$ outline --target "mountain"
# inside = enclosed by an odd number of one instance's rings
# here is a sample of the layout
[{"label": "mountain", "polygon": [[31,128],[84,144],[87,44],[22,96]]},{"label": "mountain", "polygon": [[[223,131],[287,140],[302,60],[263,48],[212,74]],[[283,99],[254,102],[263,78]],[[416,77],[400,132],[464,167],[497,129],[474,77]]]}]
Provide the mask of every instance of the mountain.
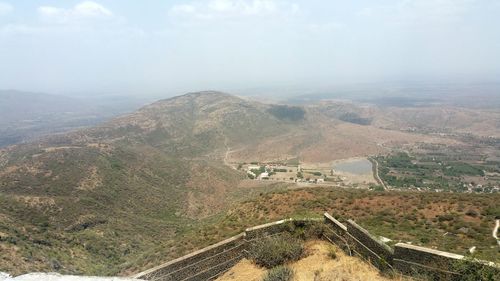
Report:
[{"label": "mountain", "polygon": [[[324,163],[337,159],[387,152],[390,146],[423,141],[427,142],[448,141],[422,135],[382,129],[364,122],[373,112],[359,107],[318,104],[300,106],[264,104],[217,92],[198,92],[158,101],[129,114],[115,118],[99,125],[0,149],[0,270],[15,273],[41,270],[77,274],[124,274],[144,268],[219,240],[246,222],[226,214],[233,204],[275,190],[282,190],[288,185],[280,183],[251,186],[242,181],[247,176],[233,167],[242,162],[293,159],[299,158],[301,162]],[[221,217],[227,222],[227,226],[216,228]],[[257,205],[260,211],[269,207]],[[253,219],[265,219],[259,215]]]},{"label": "mountain", "polygon": [[22,142],[26,142],[45,135],[73,130],[84,127],[92,126],[116,116],[132,110],[142,104],[142,101],[129,98],[119,97],[87,98],[83,99],[56,95],[8,90],[2,90],[0,93],[0,147]]},{"label": "mountain", "polygon": [[0,237],[2,254],[0,269],[15,273],[38,270],[54,270],[71,273],[89,273],[110,274],[122,270],[126,263],[159,246],[157,241],[172,242],[201,220],[215,214],[227,206],[230,196],[244,175],[224,165],[222,160],[228,145],[253,143],[286,132],[294,121],[286,121],[286,116],[275,117],[267,106],[250,102],[223,93],[206,92],[190,94],[156,102],[133,113],[110,121],[100,126],[45,138],[39,141],[3,148],[0,152]]}]

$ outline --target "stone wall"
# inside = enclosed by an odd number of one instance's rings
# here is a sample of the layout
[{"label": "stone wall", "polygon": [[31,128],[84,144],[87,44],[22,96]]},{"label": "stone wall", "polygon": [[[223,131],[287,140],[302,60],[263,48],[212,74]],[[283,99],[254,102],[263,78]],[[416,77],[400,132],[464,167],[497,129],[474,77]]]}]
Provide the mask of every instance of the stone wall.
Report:
[{"label": "stone wall", "polygon": [[262,225],[256,226],[251,228],[247,228],[245,231],[245,238],[247,241],[251,241],[259,238],[277,234],[287,230],[289,229],[289,224],[294,220],[290,219],[285,219],[287,220],[282,220]]},{"label": "stone wall", "polygon": [[488,272],[485,274],[494,275],[493,279],[486,280],[500,280],[500,267],[495,264],[477,260],[468,260],[460,255],[403,243],[397,243],[393,249],[372,235],[367,231],[350,219],[344,224],[340,222],[327,213],[324,213],[324,219],[327,229],[324,235],[326,239],[343,249],[347,254],[359,256],[371,263],[382,271],[393,270],[404,275],[431,280],[464,280],[463,272],[467,270]]},{"label": "stone wall", "polygon": [[351,220],[346,221],[346,225],[340,222],[327,213],[324,213],[324,220],[327,227],[324,235],[326,239],[335,244],[345,251],[348,255],[357,255],[368,261],[381,270],[387,270],[392,269],[391,263],[392,265],[393,250],[388,246],[373,236],[366,230],[361,227]]},{"label": "stone wall", "polygon": [[348,239],[347,227],[327,213],[324,214],[325,229],[323,234],[324,238],[331,242],[331,243],[335,244],[348,254],[351,255],[353,254]]},{"label": "stone wall", "polygon": [[149,280],[170,280],[174,281],[183,280],[209,280],[214,279],[223,272],[235,265],[238,261],[242,259],[246,244],[244,238],[246,233],[243,233],[218,243],[161,265],[140,273],[134,277]]},{"label": "stone wall", "polygon": [[477,260],[464,259],[464,256],[451,253],[403,243],[397,243],[394,248],[395,248],[393,263],[396,270],[406,275],[417,276],[425,276],[433,280],[464,280],[460,272],[469,271],[482,271],[485,276],[491,274],[497,277],[488,280],[500,280],[500,267],[494,263]]},{"label": "stone wall", "polygon": [[382,242],[363,228],[350,219],[343,223],[325,212],[323,220],[307,219],[298,220],[290,219],[282,220],[246,229],[245,232],[200,250],[140,273],[133,277],[148,280],[194,280],[214,280],[228,270],[248,254],[251,243],[263,238],[285,232],[291,232],[304,238],[308,238],[320,236],[341,248],[348,254],[358,256],[369,262],[382,271],[394,270],[413,277],[424,276],[433,280],[459,280],[463,279],[457,268],[457,264],[467,268],[484,267],[500,276],[500,270],[498,265],[477,261],[464,260],[463,256],[412,245],[401,243],[396,244],[394,249]]},{"label": "stone wall", "polygon": [[287,231],[291,231],[306,227],[321,222],[321,220],[308,219],[300,220],[286,219],[246,229],[243,233],[197,251],[148,270],[137,274],[135,278],[158,281],[167,281],[173,280],[177,281],[184,280],[213,280],[235,265],[240,260],[247,255],[248,246],[253,242],[268,236],[275,235]]},{"label": "stone wall", "polygon": [[347,227],[347,232],[349,235],[349,240],[352,245],[352,249],[360,256],[367,260],[381,270],[387,270],[392,269],[393,250],[390,247],[373,236],[366,230],[361,227],[351,220],[346,221]]}]

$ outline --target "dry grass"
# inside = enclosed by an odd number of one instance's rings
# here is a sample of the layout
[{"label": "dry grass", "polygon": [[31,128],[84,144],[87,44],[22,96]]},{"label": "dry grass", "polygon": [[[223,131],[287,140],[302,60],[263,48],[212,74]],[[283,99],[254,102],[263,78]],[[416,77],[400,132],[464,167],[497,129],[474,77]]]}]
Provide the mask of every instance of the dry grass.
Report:
[{"label": "dry grass", "polygon": [[[311,280],[320,281],[332,281],[336,280],[355,281],[361,281],[368,280],[375,281],[398,280],[410,280],[399,276],[392,278],[382,276],[376,268],[358,258],[347,256],[337,247],[327,242],[319,240],[306,242],[306,248],[308,255],[304,258],[289,265],[294,271],[293,281],[307,281]],[[244,259],[217,280],[222,281],[241,280],[256,281],[261,280],[267,271],[263,268],[258,267],[248,260]],[[329,256],[332,249],[336,252],[336,257],[334,260]]]},{"label": "dry grass", "polygon": [[261,268],[257,266],[248,259],[243,259],[221,277],[216,280],[219,281],[228,281],[241,280],[254,281],[258,281],[262,280],[265,275],[267,271],[265,268]]}]

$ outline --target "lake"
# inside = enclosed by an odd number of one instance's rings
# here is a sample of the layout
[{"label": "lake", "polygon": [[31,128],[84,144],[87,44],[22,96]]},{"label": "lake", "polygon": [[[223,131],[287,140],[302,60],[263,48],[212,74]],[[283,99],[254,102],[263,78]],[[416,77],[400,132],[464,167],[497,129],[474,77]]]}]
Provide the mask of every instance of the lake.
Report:
[{"label": "lake", "polygon": [[336,163],[333,164],[333,169],[338,172],[344,172],[353,174],[362,175],[372,173],[372,164],[369,160],[362,158],[360,159],[352,159],[354,160],[349,159],[345,161]]}]

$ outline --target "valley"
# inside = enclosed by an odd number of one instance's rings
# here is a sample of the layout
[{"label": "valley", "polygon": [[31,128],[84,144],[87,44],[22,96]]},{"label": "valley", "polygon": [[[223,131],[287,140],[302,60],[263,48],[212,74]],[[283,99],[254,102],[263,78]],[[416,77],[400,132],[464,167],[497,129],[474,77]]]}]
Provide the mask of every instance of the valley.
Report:
[{"label": "valley", "polygon": [[[127,276],[211,244],[238,233],[246,227],[288,217],[318,216],[327,211],[339,217],[352,218],[374,233],[395,242],[402,241],[463,254],[475,245],[478,258],[498,262],[498,248],[491,234],[495,217],[500,215],[497,204],[500,194],[496,191],[498,168],[497,123],[472,117],[471,111],[481,112],[482,109],[469,109],[463,117],[467,122],[442,124],[442,119],[455,119],[456,107],[436,117],[434,108],[417,110],[430,113],[411,117],[412,122],[401,122],[418,109],[388,109],[345,102],[323,101],[304,105],[268,104],[219,92],[197,92],[155,102],[132,113],[115,118],[99,125],[0,149],[0,270],[15,274],[33,271],[54,271],[64,273]],[[419,118],[431,127],[443,126],[451,130],[479,132],[455,135],[412,129]],[[380,179],[387,185],[385,192],[376,181],[368,159],[377,161]],[[249,179],[250,171],[257,178],[267,172],[267,179]],[[488,118],[498,118],[499,112],[489,110]],[[425,191],[424,185],[443,192]],[[485,138],[483,129],[492,135]],[[467,193],[473,181],[473,192]]]},{"label": "valley", "polygon": [[444,0],[334,1],[274,0],[189,0],[147,1],[121,0],[0,0],[0,281],[95,281],[99,280],[184,281],[232,280],[275,281],[378,281],[500,281],[500,16],[500,1]]},{"label": "valley", "polygon": [[93,126],[111,119],[115,117],[135,110],[153,100],[150,98],[145,98],[129,97],[117,95],[105,95],[97,97],[76,97],[9,90],[0,90],[0,148],[18,143],[29,142],[45,136],[72,131]]}]

